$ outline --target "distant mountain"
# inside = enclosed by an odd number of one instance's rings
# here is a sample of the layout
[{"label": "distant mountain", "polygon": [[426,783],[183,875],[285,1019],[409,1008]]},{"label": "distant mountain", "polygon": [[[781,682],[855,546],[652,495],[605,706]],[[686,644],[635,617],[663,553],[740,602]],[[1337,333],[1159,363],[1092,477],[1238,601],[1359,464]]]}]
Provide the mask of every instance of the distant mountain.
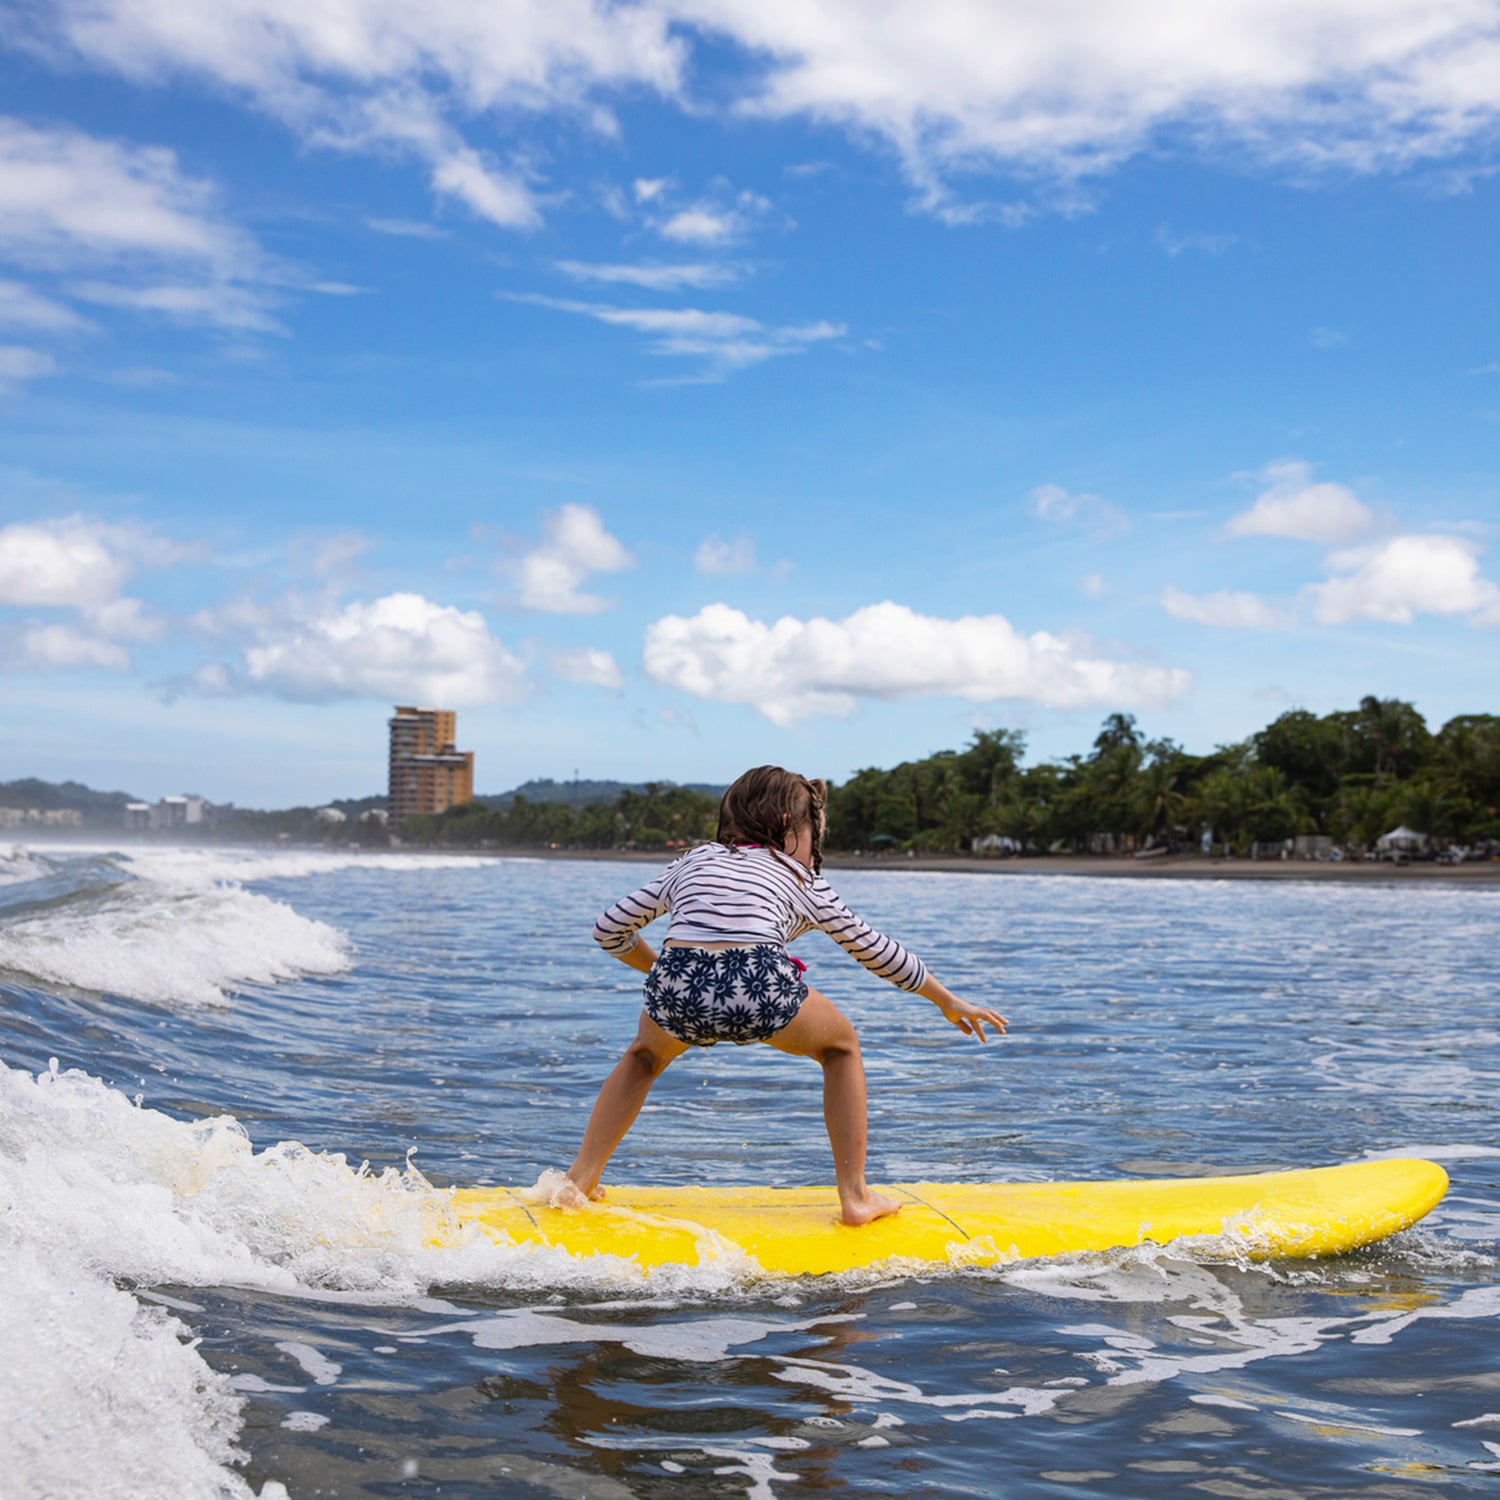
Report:
[{"label": "distant mountain", "polygon": [[[645,792],[646,783],[580,779],[561,782],[548,778],[531,780],[504,793],[479,795],[475,799],[500,810],[509,808],[519,795],[531,803],[562,804],[574,807],[613,802],[624,792]],[[687,789],[720,798],[726,789],[725,784],[685,783]],[[652,783],[663,786],[676,785],[668,780]]]},{"label": "distant mountain", "polygon": [[123,819],[123,810],[126,804],[140,799],[123,792],[100,792],[73,780],[55,784],[35,778],[26,778],[0,784],[0,806],[19,809],[58,810],[67,809],[81,811],[88,820],[109,819],[118,825]]}]

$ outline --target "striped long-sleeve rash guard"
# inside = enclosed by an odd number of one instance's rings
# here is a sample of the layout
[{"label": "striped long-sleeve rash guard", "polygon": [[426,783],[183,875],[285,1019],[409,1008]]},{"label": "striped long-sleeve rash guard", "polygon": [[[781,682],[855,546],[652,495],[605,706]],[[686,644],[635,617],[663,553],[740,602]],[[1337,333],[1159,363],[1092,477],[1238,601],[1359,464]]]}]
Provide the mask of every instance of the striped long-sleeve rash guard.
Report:
[{"label": "striped long-sleeve rash guard", "polygon": [[802,870],[789,859],[760,846],[729,847],[711,842],[690,850],[645,886],[610,906],[596,922],[593,937],[606,951],[619,956],[636,947],[639,929],[666,913],[671,915],[667,939],[683,943],[769,943],[783,946],[814,928],[824,931],[864,967],[903,990],[918,991],[927,980],[927,969],[919,958],[857,917],[823,878]]}]

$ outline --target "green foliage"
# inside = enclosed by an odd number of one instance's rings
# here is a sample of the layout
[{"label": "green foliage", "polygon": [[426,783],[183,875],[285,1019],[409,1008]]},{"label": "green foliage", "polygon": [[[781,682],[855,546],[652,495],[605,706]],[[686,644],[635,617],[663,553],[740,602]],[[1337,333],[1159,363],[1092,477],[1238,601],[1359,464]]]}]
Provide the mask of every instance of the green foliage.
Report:
[{"label": "green foliage", "polygon": [[1301,709],[1286,712],[1248,741],[1194,757],[1170,740],[1144,740],[1131,714],[1113,713],[1104,721],[1089,753],[1021,769],[1022,736],[1004,732],[981,733],[963,752],[945,751],[886,770],[865,769],[830,792],[828,848],[956,852],[994,833],[1033,851],[1141,848],[1154,843],[1195,843],[1207,832],[1217,846],[1245,852],[1256,842],[1276,842],[1303,834],[1325,834],[1342,843],[1368,846],[1401,821],[1425,833],[1459,842],[1500,836],[1500,716],[1468,715],[1453,719],[1434,735],[1411,703],[1367,696],[1356,709],[1322,715]]},{"label": "green foliage", "polygon": [[495,808],[478,802],[448,809],[444,814],[409,818],[400,832],[404,841],[417,844],[484,848],[661,849],[687,846],[712,837],[717,827],[718,798],[696,790],[667,783],[646,783],[642,790],[624,789],[612,801],[573,806],[561,801],[535,802],[518,793],[507,806]]}]

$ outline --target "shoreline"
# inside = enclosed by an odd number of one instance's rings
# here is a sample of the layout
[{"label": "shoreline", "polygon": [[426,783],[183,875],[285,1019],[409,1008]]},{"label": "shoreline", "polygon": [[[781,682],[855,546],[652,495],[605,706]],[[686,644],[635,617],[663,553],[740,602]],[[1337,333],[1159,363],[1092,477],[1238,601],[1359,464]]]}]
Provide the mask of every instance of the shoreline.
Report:
[{"label": "shoreline", "polygon": [[[981,856],[965,855],[864,855],[830,852],[823,861],[826,871],[860,871],[1137,880],[1304,881],[1400,885],[1407,884],[1500,885],[1500,859],[1457,864],[1417,862],[1401,865],[1375,861],[1256,860],[1187,853],[1143,859],[1112,855]],[[481,859],[571,860],[665,866],[682,851],[543,848],[475,848],[405,845],[392,848],[362,848],[360,853],[458,856]],[[347,852],[350,846],[333,843],[241,844],[203,840],[110,838],[91,831],[86,837],[14,840],[18,846],[108,845],[125,851],[133,847],[252,848],[268,851]]]},{"label": "shoreline", "polygon": [[[1409,883],[1500,884],[1500,860],[1448,865],[1429,861],[1396,866],[1388,862],[1269,860],[1181,854],[1138,860],[1131,857],[1071,855],[992,857],[955,855],[875,856],[829,853],[824,860],[825,871],[852,871],[958,873],[1000,876],[1049,876],[1075,878],[1228,880],[1299,880],[1397,884]],[[508,849],[466,850],[406,847],[411,854],[470,853],[476,857],[586,860],[663,866],[676,856],[669,851],[554,849]]]}]

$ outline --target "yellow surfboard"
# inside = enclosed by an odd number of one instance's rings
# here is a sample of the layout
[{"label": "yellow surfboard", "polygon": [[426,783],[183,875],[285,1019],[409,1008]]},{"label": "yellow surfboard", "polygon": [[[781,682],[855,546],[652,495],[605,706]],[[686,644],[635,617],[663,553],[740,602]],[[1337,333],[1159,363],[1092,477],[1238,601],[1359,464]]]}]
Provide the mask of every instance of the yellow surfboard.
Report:
[{"label": "yellow surfboard", "polygon": [[1196,1253],[1264,1258],[1330,1256],[1379,1240],[1415,1223],[1442,1199],[1449,1180],[1440,1165],[1405,1158],[1314,1169],[1226,1177],[1021,1184],[900,1184],[884,1189],[904,1200],[900,1213],[856,1229],[837,1223],[837,1199],[831,1188],[609,1187],[607,1201],[570,1211],[525,1202],[521,1189],[454,1189],[448,1223],[433,1232],[433,1243],[444,1243],[473,1223],[499,1242],[557,1247],[581,1258],[601,1253],[633,1258],[645,1270],[667,1265],[697,1266],[741,1251],[769,1273],[823,1274],[900,1260],[942,1265],[983,1265],[1077,1252],[1199,1239]]}]

